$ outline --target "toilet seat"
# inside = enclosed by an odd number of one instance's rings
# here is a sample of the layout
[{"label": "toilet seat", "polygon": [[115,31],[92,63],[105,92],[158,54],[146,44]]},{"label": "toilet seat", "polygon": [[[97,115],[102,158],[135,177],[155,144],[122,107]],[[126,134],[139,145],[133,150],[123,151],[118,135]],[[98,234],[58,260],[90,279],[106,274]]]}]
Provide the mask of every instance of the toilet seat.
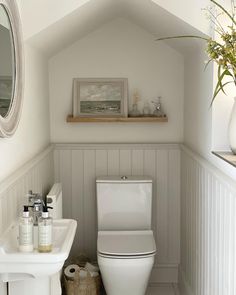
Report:
[{"label": "toilet seat", "polygon": [[99,231],[98,233],[97,250],[99,255],[103,257],[112,258],[134,259],[147,257],[154,256],[156,252],[156,246],[152,230],[144,230],[142,231]]}]

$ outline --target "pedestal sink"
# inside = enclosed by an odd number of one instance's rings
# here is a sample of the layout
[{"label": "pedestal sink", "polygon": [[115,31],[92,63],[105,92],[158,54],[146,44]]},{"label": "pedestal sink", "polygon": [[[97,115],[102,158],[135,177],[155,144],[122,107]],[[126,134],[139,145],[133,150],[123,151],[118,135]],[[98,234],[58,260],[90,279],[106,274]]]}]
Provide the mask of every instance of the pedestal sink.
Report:
[{"label": "pedestal sink", "polygon": [[0,280],[9,283],[9,295],[52,295],[52,284],[58,283],[59,275],[57,275],[60,271],[69,254],[74,238],[77,225],[77,221],[70,219],[59,219],[53,221],[53,250],[49,253],[40,253],[36,251],[29,253],[23,253],[18,251],[18,225],[17,223],[10,227],[0,238]]}]

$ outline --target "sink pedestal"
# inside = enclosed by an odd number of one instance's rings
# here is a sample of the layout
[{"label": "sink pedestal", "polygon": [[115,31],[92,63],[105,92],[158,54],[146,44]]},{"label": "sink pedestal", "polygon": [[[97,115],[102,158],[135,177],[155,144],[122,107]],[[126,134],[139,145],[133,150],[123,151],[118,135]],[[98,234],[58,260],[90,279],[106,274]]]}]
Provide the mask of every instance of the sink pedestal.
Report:
[{"label": "sink pedestal", "polygon": [[60,276],[56,274],[57,275],[55,275],[51,277],[41,277],[34,279],[32,278],[24,280],[18,281],[9,282],[9,295],[57,295],[61,295]]}]

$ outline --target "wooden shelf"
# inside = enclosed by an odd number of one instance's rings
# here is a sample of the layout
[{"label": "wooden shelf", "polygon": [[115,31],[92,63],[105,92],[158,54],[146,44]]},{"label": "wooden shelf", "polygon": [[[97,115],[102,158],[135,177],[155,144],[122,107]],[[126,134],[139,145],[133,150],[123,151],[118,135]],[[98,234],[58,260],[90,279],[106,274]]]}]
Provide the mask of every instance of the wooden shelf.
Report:
[{"label": "wooden shelf", "polygon": [[127,123],[138,122],[142,123],[143,122],[147,122],[159,123],[168,122],[168,117],[156,117],[152,116],[148,117],[73,117],[72,115],[68,115],[67,120],[67,122],[72,123],[95,123],[118,122],[122,122]]},{"label": "wooden shelf", "polygon": [[236,155],[231,152],[225,151],[212,151],[213,154],[221,159],[235,167],[236,167]]}]

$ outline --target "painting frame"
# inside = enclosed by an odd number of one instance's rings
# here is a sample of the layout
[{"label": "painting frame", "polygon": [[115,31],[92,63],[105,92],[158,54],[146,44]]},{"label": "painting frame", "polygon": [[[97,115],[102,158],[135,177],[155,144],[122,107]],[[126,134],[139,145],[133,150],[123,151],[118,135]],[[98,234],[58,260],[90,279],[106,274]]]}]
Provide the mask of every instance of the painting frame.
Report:
[{"label": "painting frame", "polygon": [[128,78],[73,78],[73,117],[128,117]]}]

